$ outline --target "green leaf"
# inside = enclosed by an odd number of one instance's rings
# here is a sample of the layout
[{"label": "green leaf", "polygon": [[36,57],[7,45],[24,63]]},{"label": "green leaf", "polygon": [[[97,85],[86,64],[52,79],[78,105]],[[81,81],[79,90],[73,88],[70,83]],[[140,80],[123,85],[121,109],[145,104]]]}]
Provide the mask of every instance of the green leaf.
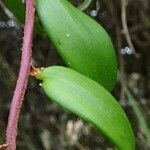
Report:
[{"label": "green leaf", "polygon": [[116,59],[114,49],[111,41],[108,35],[104,29],[96,22],[78,9],[74,7],[71,3],[66,0],[36,0],[36,4],[38,13],[44,27],[45,27],[46,31],[54,45],[65,62],[69,67],[95,80],[104,86],[108,91],[112,90],[116,80],[117,69],[116,64]]},{"label": "green leaf", "polygon": [[84,0],[83,3],[82,3],[78,6],[78,10],[79,9],[82,11],[86,10],[89,6],[91,4],[92,0]]},{"label": "green leaf", "polygon": [[[22,0],[3,0],[3,2],[7,7],[14,15],[20,22],[24,24],[25,18],[25,4],[23,4]],[[36,17],[35,25],[35,29],[36,33],[44,33],[44,32],[41,25],[38,17]]]},{"label": "green leaf", "polygon": [[22,1],[23,0],[3,0],[4,3],[8,8],[15,16],[16,18],[22,22],[24,22],[25,18],[25,10],[24,5]]},{"label": "green leaf", "polygon": [[99,84],[93,80],[71,69],[63,67],[53,66],[55,67],[48,67],[36,73],[35,77],[43,81],[41,85],[46,93],[51,98],[57,103],[66,109],[70,111],[96,126],[101,132],[105,135],[121,150],[134,150],[135,144],[133,132],[129,122],[123,110],[113,96]]}]

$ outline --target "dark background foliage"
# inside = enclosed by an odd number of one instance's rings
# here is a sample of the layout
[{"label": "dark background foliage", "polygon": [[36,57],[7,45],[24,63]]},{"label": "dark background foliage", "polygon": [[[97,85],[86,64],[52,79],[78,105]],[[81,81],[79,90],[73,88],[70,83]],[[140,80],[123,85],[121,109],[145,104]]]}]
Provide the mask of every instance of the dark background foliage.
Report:
[{"label": "dark background foliage", "polygon": [[[19,124],[17,142],[17,149],[41,150],[71,150],[75,149],[86,150],[114,150],[113,145],[102,135],[94,127],[61,108],[50,101],[40,87],[38,82],[34,78],[30,77],[20,117]],[[143,116],[146,120],[148,126],[150,127],[150,50],[150,0],[129,0],[127,8],[127,21],[129,30],[134,47],[138,55],[138,57],[128,51],[128,44],[123,31],[121,19],[121,0],[94,0],[85,12],[89,15],[100,5],[98,13],[94,18],[96,20],[107,30],[111,37],[115,46],[118,60],[118,67],[127,80],[127,84],[141,109]],[[10,105],[19,69],[21,53],[22,35],[23,28],[18,22],[11,19],[4,13],[4,9],[0,6],[0,144],[5,143],[5,133]],[[37,67],[55,65],[63,65],[64,63],[56,52],[45,34],[34,34],[33,57],[32,63]],[[143,133],[142,128],[138,122],[137,117],[133,110],[132,106],[129,105],[126,93],[122,88],[119,81],[118,81],[112,93],[118,100],[126,112],[134,130],[136,138],[136,150],[148,150],[148,143]],[[74,5],[78,6],[81,2],[81,0],[73,0]]]}]

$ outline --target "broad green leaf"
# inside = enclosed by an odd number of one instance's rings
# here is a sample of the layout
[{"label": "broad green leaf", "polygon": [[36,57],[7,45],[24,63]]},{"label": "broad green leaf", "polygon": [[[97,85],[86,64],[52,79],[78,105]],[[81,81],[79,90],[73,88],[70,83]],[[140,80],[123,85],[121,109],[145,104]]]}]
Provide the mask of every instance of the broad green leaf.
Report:
[{"label": "broad green leaf", "polygon": [[54,66],[43,69],[35,74],[36,78],[43,80],[41,85],[46,93],[51,98],[57,103],[66,109],[70,111],[94,125],[117,146],[119,150],[134,150],[135,144],[133,132],[129,122],[123,110],[113,96],[104,88],[99,84],[93,80],[71,69],[63,67]]},{"label": "broad green leaf", "polygon": [[108,35],[104,29],[96,22],[78,9],[74,7],[71,3],[66,0],[36,0],[36,4],[38,13],[43,25],[48,33],[49,37],[55,46],[61,56],[67,65],[77,71],[95,80],[104,86],[108,91],[112,90],[116,80],[117,69],[116,64],[116,59],[114,49],[111,41]]}]

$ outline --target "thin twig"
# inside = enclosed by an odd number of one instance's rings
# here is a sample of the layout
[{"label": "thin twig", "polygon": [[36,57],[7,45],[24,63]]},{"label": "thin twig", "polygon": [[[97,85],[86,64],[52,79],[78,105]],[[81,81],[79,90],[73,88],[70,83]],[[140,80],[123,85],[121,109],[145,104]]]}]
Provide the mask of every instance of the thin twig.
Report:
[{"label": "thin twig", "polygon": [[27,84],[30,68],[31,59],[32,47],[32,40],[34,24],[35,12],[34,4],[34,0],[26,0],[26,17],[24,30],[24,34],[22,50],[22,57],[19,75],[17,82],[16,88],[14,93],[11,105],[8,122],[6,138],[6,142],[8,145],[8,146],[7,150],[15,150],[16,148],[16,142],[17,130],[19,115],[23,99],[25,91]]},{"label": "thin twig", "polygon": [[124,33],[128,44],[133,53],[133,55],[134,53],[137,58],[137,55],[134,47],[132,42],[128,27],[127,22],[126,14],[127,0],[121,0],[122,14],[121,13],[122,19],[123,33]]},{"label": "thin twig", "polygon": [[[119,68],[121,75],[124,75],[124,68],[125,70],[124,65],[124,60],[122,56],[120,51],[122,48],[122,42],[121,35],[121,31],[118,18],[117,13],[115,7],[114,1],[112,0],[107,0],[106,3],[109,3],[110,7],[109,5],[108,9],[111,10],[111,14],[114,19],[115,19],[114,22],[116,34],[116,40],[117,46],[116,44],[118,51],[118,56],[119,64]],[[124,101],[125,99],[125,95],[124,90],[121,86],[120,95],[120,101]]]},{"label": "thin twig", "polygon": [[124,78],[121,77],[119,73],[117,74],[119,74],[119,78],[122,85],[128,98],[129,104],[131,105],[136,116],[140,126],[141,126],[142,129],[144,134],[145,134],[146,137],[148,142],[148,146],[150,147],[150,131],[145,120],[144,116],[143,116],[139,106],[135,99],[132,95],[129,89],[128,88],[128,87]]},{"label": "thin twig", "polygon": [[78,6],[78,10],[79,9],[82,11],[86,10],[89,6],[91,4],[92,0],[84,0],[83,3],[82,3]]},{"label": "thin twig", "polygon": [[10,19],[14,19],[17,20],[15,16],[13,14],[5,5],[2,1],[3,0],[0,0],[0,5],[4,12]]},{"label": "thin twig", "polygon": [[[124,76],[125,72],[125,70],[124,66],[125,68],[124,63],[125,63],[120,51],[122,46],[122,44],[120,32],[121,31],[119,26],[117,23],[116,28],[116,35],[117,45],[119,53],[119,56],[120,68],[119,67],[121,76]],[[125,93],[123,88],[121,85],[120,96],[120,100],[125,102]]]}]

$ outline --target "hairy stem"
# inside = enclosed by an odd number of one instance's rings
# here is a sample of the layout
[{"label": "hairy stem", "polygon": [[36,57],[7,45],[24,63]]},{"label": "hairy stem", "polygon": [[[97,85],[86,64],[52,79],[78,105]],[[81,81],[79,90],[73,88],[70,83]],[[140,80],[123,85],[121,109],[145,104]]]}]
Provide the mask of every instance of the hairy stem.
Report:
[{"label": "hairy stem", "polygon": [[27,84],[29,74],[30,70],[31,59],[32,47],[32,40],[34,24],[35,10],[34,4],[34,0],[26,0],[26,16],[24,30],[24,34],[22,50],[22,56],[20,70],[19,75],[14,93],[11,105],[8,121],[7,131],[6,138],[6,142],[8,145],[8,146],[7,150],[15,150],[16,148],[16,142],[17,130],[19,115],[23,99]]}]

